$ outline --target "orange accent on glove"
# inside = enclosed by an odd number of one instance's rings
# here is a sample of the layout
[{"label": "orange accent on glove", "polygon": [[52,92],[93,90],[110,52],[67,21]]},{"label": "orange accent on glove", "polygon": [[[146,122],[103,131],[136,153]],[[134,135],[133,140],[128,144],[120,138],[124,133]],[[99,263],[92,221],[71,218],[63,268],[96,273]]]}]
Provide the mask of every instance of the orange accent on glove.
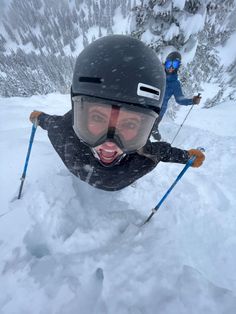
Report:
[{"label": "orange accent on glove", "polygon": [[196,158],[193,164],[192,163],[192,167],[200,167],[205,159],[205,156],[202,151],[201,151],[197,149],[191,149],[187,151],[189,152],[188,153],[191,159],[192,156],[195,156]]},{"label": "orange accent on glove", "polygon": [[33,111],[30,115],[29,119],[33,124],[41,114],[43,112],[37,111]]}]

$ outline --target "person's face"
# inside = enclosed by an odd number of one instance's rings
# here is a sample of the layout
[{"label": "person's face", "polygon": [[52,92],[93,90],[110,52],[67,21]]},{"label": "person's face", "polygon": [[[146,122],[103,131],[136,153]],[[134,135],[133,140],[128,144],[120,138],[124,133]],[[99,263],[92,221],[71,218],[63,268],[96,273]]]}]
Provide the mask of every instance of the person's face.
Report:
[{"label": "person's face", "polygon": [[158,115],[153,109],[145,108],[136,104],[120,103],[115,101],[111,101],[90,96],[82,96],[78,95],[73,97],[73,128],[78,138],[90,147],[97,158],[103,163],[111,166],[117,162],[124,154],[130,154],[135,152],[146,144],[152,128]]},{"label": "person's face", "polygon": [[[97,106],[90,106],[88,113],[88,124],[87,122],[89,132],[96,136],[102,135],[108,129],[115,130],[124,140],[129,141],[133,139],[137,136],[139,131],[142,126],[142,116],[138,113],[117,108]],[[107,164],[111,163],[123,153],[122,149],[113,142],[107,139],[104,143],[94,148],[102,162]]]},{"label": "person's face", "polygon": [[178,71],[179,68],[181,63],[180,60],[166,60],[164,65],[165,67],[165,69],[166,73],[171,74],[177,71]]},{"label": "person's face", "polygon": [[175,72],[176,70],[172,67],[168,68],[170,69],[166,69],[166,72],[169,74],[171,74]]}]

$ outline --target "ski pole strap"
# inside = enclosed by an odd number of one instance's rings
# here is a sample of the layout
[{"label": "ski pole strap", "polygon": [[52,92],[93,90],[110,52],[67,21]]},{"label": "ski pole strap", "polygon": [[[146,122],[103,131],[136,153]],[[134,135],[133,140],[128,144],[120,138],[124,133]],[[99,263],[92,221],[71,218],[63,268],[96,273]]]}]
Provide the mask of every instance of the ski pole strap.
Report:
[{"label": "ski pole strap", "polygon": [[185,166],[179,174],[176,179],[164,195],[155,207],[155,208],[152,209],[152,212],[144,222],[142,225],[147,224],[145,223],[149,222],[152,217],[157,211],[160,207],[164,201],[170,193],[179,180],[180,180],[189,167],[193,164],[196,158],[196,156],[192,156],[188,161]]},{"label": "ski pole strap", "polygon": [[28,149],[24,166],[23,172],[21,178],[21,183],[18,196],[18,199],[20,199],[23,187],[24,182],[26,175],[28,164],[32,147],[33,142],[34,138],[38,123],[36,119],[32,126],[30,138],[29,143]]}]

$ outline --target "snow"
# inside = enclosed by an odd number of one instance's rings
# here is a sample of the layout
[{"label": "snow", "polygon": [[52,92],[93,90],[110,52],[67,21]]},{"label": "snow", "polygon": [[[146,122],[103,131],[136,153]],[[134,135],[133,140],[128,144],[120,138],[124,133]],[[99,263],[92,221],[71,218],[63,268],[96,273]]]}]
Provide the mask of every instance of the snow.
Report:
[{"label": "snow", "polygon": [[[17,43],[10,40],[9,36],[5,31],[5,35],[4,35],[7,40],[6,53],[6,54],[11,55],[12,51],[16,52],[18,50],[16,49],[21,49],[26,53],[31,53],[33,51],[37,54],[39,54],[39,50],[34,48],[33,44],[30,42],[25,45],[21,44],[22,43],[18,44]],[[22,42],[19,40],[18,38],[18,42]]]},{"label": "snow", "polygon": [[164,36],[164,40],[167,41],[169,41],[176,36],[180,35],[179,34],[179,27],[176,26],[176,24],[172,23],[169,28],[166,32]]},{"label": "snow", "polygon": [[[148,28],[141,36],[141,41],[147,45],[154,44],[161,38],[159,37],[161,36],[152,34],[150,30]],[[163,54],[165,57],[168,53],[165,55],[166,48],[165,50],[164,48],[162,52],[159,52],[158,56],[161,61],[164,62],[165,58],[164,59]],[[170,47],[168,46],[167,50],[170,51]]]},{"label": "snow", "polygon": [[157,35],[152,34],[150,30],[148,28],[141,36],[141,41],[145,43],[145,44],[149,44],[154,42],[158,40],[157,39],[160,37]]},{"label": "snow", "polygon": [[[190,314],[208,313],[221,314],[235,314],[236,302],[236,273],[235,269],[236,251],[236,199],[236,171],[236,146],[235,103],[225,102],[211,109],[203,109],[201,105],[194,107],[174,143],[178,147],[187,149],[201,146],[206,149],[206,161],[200,169],[190,168],[165,201],[150,223],[140,228],[136,225],[144,221],[182,169],[184,165],[161,163],[150,173],[138,181],[135,187],[128,187],[118,192],[106,192],[94,189],[69,173],[49,142],[46,132],[39,128],[36,133],[21,200],[16,201],[32,126],[27,118],[32,110],[39,110],[52,114],[63,114],[70,109],[70,95],[51,94],[46,96],[35,96],[28,98],[0,98],[0,147],[1,151],[0,216],[0,314],[20,313],[81,314],[137,314],[141,313]],[[166,140],[171,141],[190,107],[182,106],[178,112],[176,123],[164,120],[159,129]],[[209,96],[207,88],[203,93],[203,101]]]},{"label": "snow", "polygon": [[[211,110],[207,109],[202,109],[204,112],[203,116],[201,119],[201,128],[208,131],[212,132],[220,136],[231,136],[235,133],[236,129],[236,119],[229,124],[228,122],[230,114],[235,111],[235,101],[229,101],[219,106],[212,107]],[[191,124],[191,126],[198,127],[199,123],[198,119],[192,119],[195,117],[196,113],[201,108],[195,108],[195,110],[192,114],[191,122],[188,121],[187,120],[186,125]],[[182,120],[189,110],[189,108],[185,107],[178,116],[176,121],[181,124],[181,118]],[[215,118],[212,120],[212,114],[215,114]]]},{"label": "snow", "polygon": [[235,43],[236,39],[236,31],[235,31],[226,42],[224,46],[218,48],[218,52],[220,57],[221,63],[222,64],[226,67],[229,66],[235,62],[236,58],[236,47]]},{"label": "snow", "polygon": [[181,18],[179,23],[180,25],[180,30],[182,30],[184,32],[185,40],[186,41],[193,35],[204,29],[205,20],[206,16],[206,11],[202,10],[203,11],[199,11],[198,14],[193,14],[195,15],[189,14],[189,16],[187,18],[186,15],[182,14],[182,18]]},{"label": "snow", "polygon": [[154,14],[159,14],[160,12],[165,13],[171,12],[172,8],[172,3],[167,1],[164,5],[165,6],[160,6],[157,4],[154,5],[153,10],[156,13]]},{"label": "snow", "polygon": [[171,1],[173,2],[173,7],[175,7],[181,10],[183,10],[184,9],[185,3],[187,1],[183,0],[175,0]]},{"label": "snow", "polygon": [[1,77],[6,78],[7,76],[8,75],[4,72],[0,71],[0,76],[3,76]]},{"label": "snow", "polygon": [[122,34],[126,35],[130,34],[130,22],[131,16],[130,18],[131,13],[129,14],[124,18],[122,15],[121,9],[119,6],[115,11],[114,17],[113,18],[113,22],[114,24],[112,28],[114,34]]}]

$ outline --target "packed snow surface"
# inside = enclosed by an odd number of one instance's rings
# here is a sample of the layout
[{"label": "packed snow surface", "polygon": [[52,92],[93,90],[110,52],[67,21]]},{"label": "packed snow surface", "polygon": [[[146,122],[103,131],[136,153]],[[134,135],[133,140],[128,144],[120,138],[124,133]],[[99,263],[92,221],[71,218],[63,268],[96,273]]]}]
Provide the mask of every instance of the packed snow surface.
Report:
[{"label": "packed snow surface", "polygon": [[[140,228],[139,224],[144,221],[183,168],[183,165],[160,163],[155,170],[139,180],[135,186],[128,187],[118,192],[106,192],[93,188],[72,175],[65,167],[51,145],[44,130],[37,128],[21,200],[16,200],[31,132],[31,124],[28,119],[30,112],[35,109],[52,114],[63,114],[71,108],[69,95],[52,94],[45,96],[34,96],[30,98],[0,98],[0,148],[1,152],[0,209],[0,314],[77,314],[160,314],[236,314],[236,308],[236,167],[236,107],[234,102],[223,103],[211,109],[203,109],[202,105],[194,107],[173,145],[185,149],[204,147],[206,151],[206,161],[200,169],[190,168],[165,201],[150,223]],[[171,142],[190,107],[181,107],[175,122],[165,119],[160,128],[164,140]]]}]

